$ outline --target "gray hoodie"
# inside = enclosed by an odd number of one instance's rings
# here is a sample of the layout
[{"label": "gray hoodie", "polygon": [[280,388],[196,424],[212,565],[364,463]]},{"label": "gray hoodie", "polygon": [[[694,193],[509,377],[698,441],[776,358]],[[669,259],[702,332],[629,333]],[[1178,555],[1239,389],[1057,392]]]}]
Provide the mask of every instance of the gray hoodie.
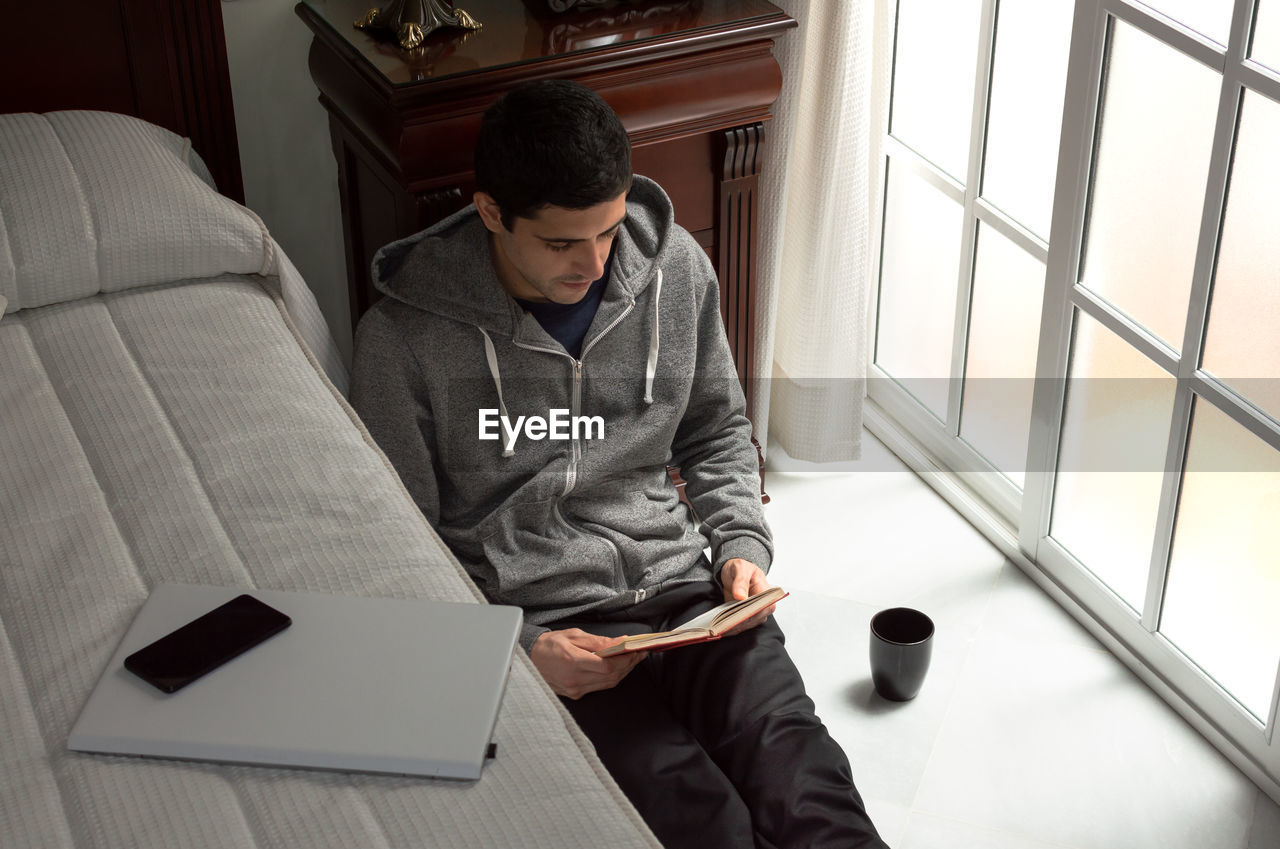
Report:
[{"label": "gray hoodie", "polygon": [[[521,606],[526,614],[520,643],[527,650],[550,622],[587,611],[618,611],[676,584],[713,578],[702,551],[709,544],[716,575],[725,561],[739,556],[769,569],[773,543],[760,506],[757,465],[743,398],[719,313],[719,285],[704,251],[673,219],[670,200],[655,182],[636,176],[602,300],[577,361],[508,295],[493,272],[486,228],[472,205],[421,233],[383,247],[373,260],[374,285],[386,295],[363,318],[356,333],[351,402],[402,478],[421,510],[491,602]],[[580,427],[576,438],[554,439],[522,430],[513,439],[502,425],[488,427],[501,439],[480,440],[481,410],[492,423],[501,413],[514,425],[519,417],[599,417],[595,428]],[[669,463],[680,467],[700,525],[696,526],[665,470]]]}]

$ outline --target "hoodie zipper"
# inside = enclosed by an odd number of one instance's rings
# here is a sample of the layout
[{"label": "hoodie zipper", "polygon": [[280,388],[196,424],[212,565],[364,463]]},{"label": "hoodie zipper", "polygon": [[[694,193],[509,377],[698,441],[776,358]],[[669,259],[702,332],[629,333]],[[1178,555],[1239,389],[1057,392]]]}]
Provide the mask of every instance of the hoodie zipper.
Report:
[{"label": "hoodie zipper", "polygon": [[[581,407],[583,360],[594,345],[615,327],[632,311],[636,302],[632,297],[623,311],[595,337],[589,341],[582,351],[579,357],[573,360],[574,365],[571,401],[571,417],[581,416]],[[579,439],[572,439],[572,460],[567,476],[566,486],[563,495],[569,494],[576,484],[577,468],[583,454]]]},{"label": "hoodie zipper", "polygon": [[[595,337],[589,341],[577,359],[565,351],[525,344],[512,340],[515,346],[528,350],[548,353],[568,358],[572,362],[573,368],[571,384],[571,418],[581,415],[583,360],[592,347],[623,320],[633,309],[636,302],[632,297],[623,311]],[[566,472],[566,481],[562,496],[568,495],[576,486],[577,472],[582,453],[579,439],[575,438],[571,440],[570,462]]]},{"label": "hoodie zipper", "polygon": [[[581,359],[574,359],[573,364],[573,373],[571,399],[571,421],[581,414],[581,404],[582,376],[583,368]],[[567,495],[574,487],[576,483],[576,471],[581,458],[581,450],[578,439],[574,438],[571,441],[571,460],[566,475],[566,486],[562,495]]]},{"label": "hoodie zipper", "polygon": [[[519,343],[513,340],[513,345],[522,349],[565,357],[571,361],[573,369],[573,376],[571,380],[571,417],[580,415],[581,395],[581,383],[582,365],[581,360],[573,357],[565,351]],[[566,472],[566,482],[561,496],[567,495],[575,487],[577,466],[579,461],[580,451],[577,439],[570,439],[570,459]]]},{"label": "hoodie zipper", "polygon": [[[565,351],[519,343],[512,339],[515,346],[528,350],[553,354],[569,358],[572,363],[571,400],[571,417],[581,416],[582,393],[583,359],[593,346],[617,325],[632,311],[636,303],[633,297],[623,311],[586,345],[578,358],[573,357]],[[577,473],[582,454],[579,438],[572,438],[570,444],[570,461],[567,468],[565,486],[561,497],[567,496],[576,486]],[[623,589],[627,585],[621,555],[614,543],[606,537],[599,537],[608,545],[613,556],[618,590]],[[558,503],[552,508],[558,517],[567,527],[573,527],[561,512]]]}]

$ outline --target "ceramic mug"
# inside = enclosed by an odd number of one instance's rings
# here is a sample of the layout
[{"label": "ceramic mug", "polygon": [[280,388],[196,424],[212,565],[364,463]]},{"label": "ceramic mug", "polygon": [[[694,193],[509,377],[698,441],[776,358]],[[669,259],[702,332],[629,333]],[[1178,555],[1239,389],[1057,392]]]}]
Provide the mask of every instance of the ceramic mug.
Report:
[{"label": "ceramic mug", "polygon": [[870,662],[874,687],[883,698],[895,701],[906,701],[914,698],[920,690],[930,664],[934,631],[934,624],[928,616],[917,610],[901,607],[880,611],[871,620]]}]

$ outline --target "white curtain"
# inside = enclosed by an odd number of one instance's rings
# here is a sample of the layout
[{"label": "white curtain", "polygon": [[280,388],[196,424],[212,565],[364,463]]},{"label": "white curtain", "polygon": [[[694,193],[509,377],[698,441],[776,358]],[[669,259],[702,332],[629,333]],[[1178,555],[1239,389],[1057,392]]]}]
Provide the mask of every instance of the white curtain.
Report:
[{"label": "white curtain", "polygon": [[875,288],[881,190],[880,140],[887,101],[890,0],[773,0],[800,24],[777,40],[774,53],[782,68],[783,87],[768,128],[761,189],[759,286],[762,308],[758,310],[756,374],[763,378],[753,386],[757,439],[765,447],[771,437],[793,458],[819,462],[858,459],[869,344],[868,305]]}]

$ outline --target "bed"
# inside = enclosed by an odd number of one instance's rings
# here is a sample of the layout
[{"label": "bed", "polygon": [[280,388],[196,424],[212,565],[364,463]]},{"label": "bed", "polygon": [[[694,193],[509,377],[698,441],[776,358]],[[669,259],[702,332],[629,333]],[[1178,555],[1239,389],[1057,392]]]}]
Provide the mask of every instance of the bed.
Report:
[{"label": "bed", "polygon": [[65,748],[69,728],[150,588],[163,581],[482,603],[478,592],[419,512],[343,397],[346,374],[314,300],[287,257],[253,213],[214,191],[208,169],[185,138],[137,118],[89,110],[0,115],[0,736],[0,845],[7,847],[622,847],[658,845],[523,652],[517,650],[497,730],[498,754],[477,783],[76,754]]}]

